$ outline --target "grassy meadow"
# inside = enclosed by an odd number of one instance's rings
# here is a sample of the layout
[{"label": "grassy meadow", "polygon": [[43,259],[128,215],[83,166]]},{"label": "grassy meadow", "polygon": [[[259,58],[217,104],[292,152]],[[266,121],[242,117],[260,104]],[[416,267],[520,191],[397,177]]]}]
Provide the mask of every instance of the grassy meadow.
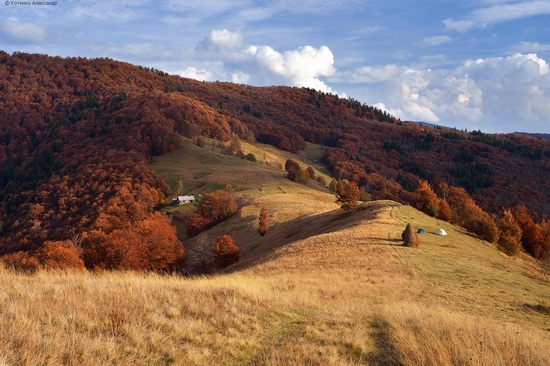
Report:
[{"label": "grassy meadow", "polygon": [[[264,149],[267,159],[285,159],[284,154],[270,147],[242,144],[246,154],[256,148],[257,164],[218,153],[208,146],[202,149],[187,141],[180,149],[152,163],[154,168],[169,182],[181,179],[185,187],[196,193],[215,185],[233,185],[240,207],[238,214],[206,232],[211,243],[220,235],[229,233],[240,247],[242,261],[222,272],[191,276],[104,272],[39,272],[28,276],[0,267],[0,365],[550,365],[550,277],[542,275],[535,261],[526,256],[509,257],[463,230],[430,217],[410,207],[390,201],[369,201],[348,214],[337,207],[333,196],[321,187],[300,185],[287,180],[277,165],[262,162]],[[419,248],[402,247],[400,237],[407,222],[426,230]],[[263,239],[257,232],[257,216],[262,206],[269,212],[270,229]],[[198,239],[185,240],[186,252],[192,254]],[[450,235],[443,237],[431,233],[441,227]],[[311,155],[321,148],[312,146]]]}]

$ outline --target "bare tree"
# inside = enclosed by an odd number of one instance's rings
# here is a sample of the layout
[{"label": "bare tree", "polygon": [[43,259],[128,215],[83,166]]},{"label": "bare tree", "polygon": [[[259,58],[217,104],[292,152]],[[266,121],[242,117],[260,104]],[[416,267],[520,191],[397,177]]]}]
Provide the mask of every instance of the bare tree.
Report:
[{"label": "bare tree", "polygon": [[202,273],[206,273],[209,267],[210,260],[211,262],[213,245],[211,244],[207,233],[203,232],[198,236],[194,246],[190,252],[191,259],[200,270]]}]

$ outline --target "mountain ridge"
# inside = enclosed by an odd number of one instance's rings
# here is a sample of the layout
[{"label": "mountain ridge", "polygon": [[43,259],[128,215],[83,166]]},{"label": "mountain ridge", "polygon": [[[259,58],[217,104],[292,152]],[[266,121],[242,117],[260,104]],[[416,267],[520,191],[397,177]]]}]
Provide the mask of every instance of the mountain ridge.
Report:
[{"label": "mountain ridge", "polygon": [[[374,199],[391,199],[401,202],[412,202],[414,189],[420,180],[428,180],[434,187],[443,182],[465,187],[485,210],[497,214],[504,208],[523,203],[540,219],[550,213],[548,174],[550,170],[550,142],[514,135],[490,135],[479,132],[428,131],[412,123],[398,120],[384,112],[352,100],[303,88],[281,87],[254,87],[221,82],[208,83],[172,76],[162,72],[107,59],[66,58],[18,53],[0,53],[0,88],[2,92],[0,114],[0,191],[2,195],[0,217],[3,229],[0,239],[0,254],[20,250],[37,250],[46,240],[63,240],[84,233],[87,241],[104,242],[103,234],[125,230],[132,232],[136,223],[143,223],[154,216],[155,207],[170,191],[147,164],[154,157],[176,149],[183,137],[207,136],[226,142],[236,136],[245,141],[257,141],[295,152],[304,148],[306,141],[326,146],[324,160],[334,177],[356,181],[366,188]],[[175,239],[166,226],[166,239]]]}]

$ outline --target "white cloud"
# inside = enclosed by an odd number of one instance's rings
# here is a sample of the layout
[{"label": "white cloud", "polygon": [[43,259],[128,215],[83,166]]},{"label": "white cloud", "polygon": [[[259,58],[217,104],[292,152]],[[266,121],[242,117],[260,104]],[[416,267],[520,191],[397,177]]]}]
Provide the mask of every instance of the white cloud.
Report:
[{"label": "white cloud", "polygon": [[429,46],[435,46],[452,41],[452,38],[448,36],[442,35],[444,36],[440,36],[428,37],[424,38],[421,43],[424,45]]},{"label": "white cloud", "polygon": [[275,82],[289,85],[314,88],[326,92],[334,92],[331,88],[318,78],[322,76],[329,76],[335,73],[333,54],[328,47],[322,46],[318,49],[311,46],[301,47],[295,50],[291,50],[281,53],[268,46],[249,46],[248,51],[264,72],[264,78]]},{"label": "white cloud", "polygon": [[543,44],[536,42],[522,42],[517,45],[513,46],[512,49],[514,52],[525,53],[533,53],[550,52],[550,44]]},{"label": "white cloud", "polygon": [[546,0],[540,0],[536,1],[517,1],[513,3],[500,4],[476,10],[472,13],[471,18],[473,20],[482,23],[488,23],[492,24],[500,22],[507,21],[534,16],[541,15],[550,14],[550,2]]},{"label": "white cloud", "polygon": [[364,78],[370,99],[376,98],[377,105],[403,119],[418,120],[471,129],[481,128],[488,132],[509,132],[519,130],[550,132],[550,102],[550,72],[548,62],[534,54],[522,54],[518,53],[510,56],[470,60],[451,70],[433,70],[392,65],[357,69],[356,75],[374,74],[392,70],[379,80]]},{"label": "white cloud", "polygon": [[145,12],[140,7],[145,4],[148,0],[119,0],[115,1],[93,2],[93,5],[89,2],[78,2],[77,5],[69,9],[66,16],[71,19],[89,21],[92,19],[108,22],[125,22],[138,19],[144,16]]},{"label": "white cloud", "polygon": [[390,63],[389,65],[377,66],[365,66],[352,70],[339,73],[330,80],[336,82],[359,83],[374,83],[387,81],[394,77],[399,71],[399,67]]},{"label": "white cloud", "polygon": [[239,84],[248,84],[250,80],[251,76],[250,74],[241,71],[237,71],[231,74],[231,82]]},{"label": "white cloud", "polygon": [[460,32],[464,32],[470,29],[475,26],[475,25],[474,21],[470,20],[456,20],[449,18],[446,19],[441,22],[444,24],[446,30],[456,31]]},{"label": "white cloud", "polygon": [[227,48],[231,49],[241,47],[243,44],[243,36],[241,32],[232,32],[225,29],[220,30],[213,30],[210,35],[210,42],[213,46],[221,48]]},{"label": "white cloud", "polygon": [[214,76],[212,72],[204,69],[197,69],[193,67],[188,67],[184,70],[174,71],[170,73],[177,75],[187,78],[189,78],[201,81],[213,81],[213,76]]},{"label": "white cloud", "polygon": [[21,22],[16,18],[11,17],[4,21],[0,22],[0,31],[6,38],[14,41],[34,43],[39,43],[44,41],[47,37],[47,33],[46,28],[40,25],[35,24],[31,23],[27,23]]},{"label": "white cloud", "polygon": [[469,14],[466,19],[460,20],[456,20],[449,18],[442,21],[446,30],[464,32],[474,27],[484,28],[488,25],[525,18],[542,15],[546,15],[550,14],[550,1],[546,0],[538,0],[534,1],[507,1],[503,2],[497,1],[488,1],[491,5],[476,9]]}]

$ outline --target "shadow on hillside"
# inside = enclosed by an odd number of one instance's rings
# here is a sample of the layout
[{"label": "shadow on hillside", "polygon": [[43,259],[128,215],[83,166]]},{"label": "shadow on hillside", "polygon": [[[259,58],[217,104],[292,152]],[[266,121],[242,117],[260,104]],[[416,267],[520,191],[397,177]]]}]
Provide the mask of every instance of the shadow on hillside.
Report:
[{"label": "shadow on hillside", "polygon": [[367,355],[368,363],[369,365],[386,366],[401,365],[397,360],[395,349],[389,334],[389,325],[383,319],[376,319],[372,324],[373,333],[371,334],[376,344],[376,351],[372,352]]},{"label": "shadow on hillside", "polygon": [[[226,269],[226,272],[232,272],[259,265],[271,259],[268,255],[274,250],[290,243],[306,239],[310,237],[331,233],[360,225],[362,222],[375,219],[388,207],[395,206],[400,206],[400,204],[392,201],[371,201],[350,212],[346,212],[339,209],[318,214],[299,217],[289,221],[271,226],[265,238],[260,238],[254,235],[253,237],[239,243],[240,247],[244,249],[245,254],[240,262]],[[254,217],[246,217],[242,219],[246,222],[251,222],[258,219]],[[400,240],[388,239],[387,237],[380,240],[383,241],[400,242]],[[263,240],[269,243],[268,245],[262,245]]]}]

